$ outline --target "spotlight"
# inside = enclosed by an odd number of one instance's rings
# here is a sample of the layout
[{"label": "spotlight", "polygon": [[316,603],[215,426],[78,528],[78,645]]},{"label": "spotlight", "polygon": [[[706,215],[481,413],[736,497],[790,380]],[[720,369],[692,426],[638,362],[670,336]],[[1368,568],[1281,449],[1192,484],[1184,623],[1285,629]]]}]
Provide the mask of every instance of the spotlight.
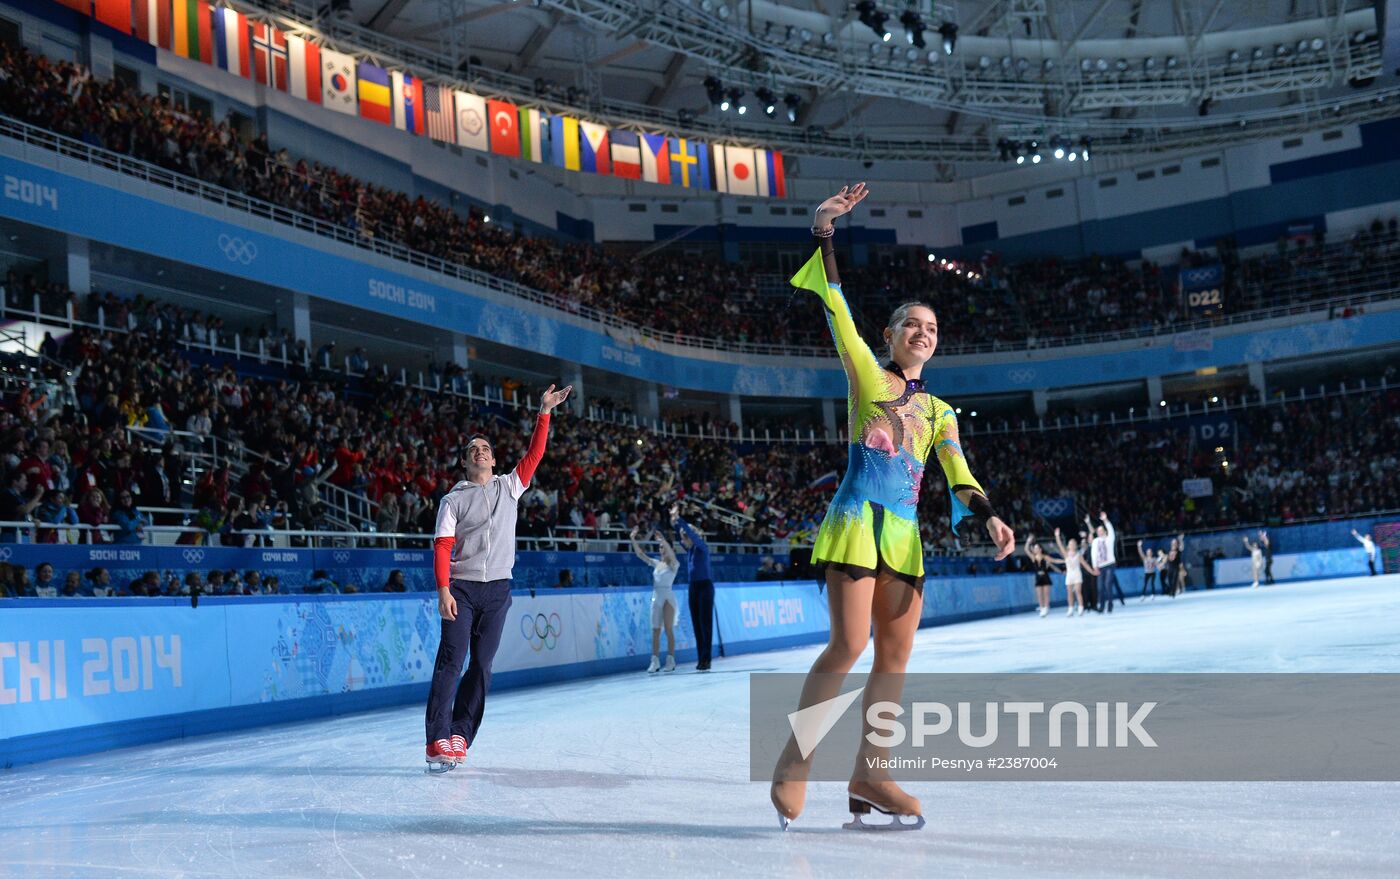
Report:
[{"label": "spotlight", "polygon": [[1038,152],[1033,154],[1031,159],[1033,164],[1039,164],[1043,158],[1041,156]]},{"label": "spotlight", "polygon": [[1322,50],[1326,44],[1324,39],[1320,37],[1316,37],[1311,40],[1310,46],[1311,50],[1315,52]]},{"label": "spotlight", "polygon": [[978,62],[978,67],[982,69],[986,69],[990,67],[992,62],[989,56],[984,55],[979,57]]},{"label": "spotlight", "polygon": [[917,48],[911,46],[906,49],[905,54],[906,60],[911,63],[917,62],[921,55],[921,51]]},{"label": "spotlight", "polygon": [[878,9],[873,0],[861,0],[856,6],[859,21],[873,31],[881,40],[886,42],[891,38],[885,24],[890,15]]},{"label": "spotlight", "polygon": [[1093,67],[1093,60],[1085,58],[1080,61],[1080,67],[1082,72],[1089,72]]},{"label": "spotlight", "polygon": [[1083,161],[1088,162],[1090,158],[1090,152],[1091,138],[1087,136],[1082,138],[1080,142],[1081,148],[1081,157]]},{"label": "spotlight", "polygon": [[1303,39],[1297,43],[1296,48],[1297,53],[1302,54],[1310,51],[1310,40]]},{"label": "spotlight", "polygon": [[775,116],[776,106],[776,98],[773,92],[766,87],[761,87],[756,90],[756,96],[766,115],[770,117]]},{"label": "spotlight", "polygon": [[801,99],[797,94],[789,93],[784,98],[784,103],[786,107],[786,112],[787,118],[790,123],[796,123],[801,104]]},{"label": "spotlight", "polygon": [[483,215],[483,222],[488,224],[492,221],[489,215]]},{"label": "spotlight", "polygon": [[1261,47],[1255,47],[1251,53],[1251,60],[1256,62],[1262,60],[1264,53],[1264,49]]},{"label": "spotlight", "polygon": [[920,49],[926,48],[924,34],[926,27],[920,15],[910,8],[900,16],[900,22],[904,28],[907,42]]},{"label": "spotlight", "polygon": [[807,28],[801,28],[799,31],[799,39],[804,44],[810,43],[813,38],[813,32]]},{"label": "spotlight", "polygon": [[1015,161],[1017,165],[1023,165],[1025,161],[1025,154],[1017,154]]},{"label": "spotlight", "polygon": [[1228,55],[1228,62],[1231,64],[1237,64],[1241,59],[1241,53],[1237,50],[1231,50]]},{"label": "spotlight", "polygon": [[1178,60],[1176,56],[1169,56],[1166,60],[1165,66],[1169,70],[1173,70],[1177,68],[1178,64]]},{"label": "spotlight", "polygon": [[1155,57],[1149,57],[1144,60],[1143,65],[1145,72],[1151,72],[1156,68],[1157,62]]},{"label": "spotlight", "polygon": [[1053,152],[1054,158],[1058,160],[1064,158],[1065,154],[1065,150],[1058,137],[1052,141]]},{"label": "spotlight", "polygon": [[1077,151],[1071,150],[1068,154],[1067,158],[1069,162],[1073,162],[1077,160],[1078,156]]},{"label": "spotlight", "polygon": [[728,108],[725,102],[725,94],[722,84],[718,78],[712,75],[704,78],[704,86],[710,103],[714,106],[720,106],[722,110],[727,110]]},{"label": "spotlight", "polygon": [[1053,58],[1047,58],[1043,60],[1042,68],[1045,73],[1052,72],[1056,64]]},{"label": "spotlight", "polygon": [[677,111],[678,125],[683,128],[688,128],[692,126],[694,121],[694,116],[692,112],[686,109],[682,108]]},{"label": "spotlight", "polygon": [[728,5],[721,4],[716,11],[717,16],[722,20],[726,20],[731,16],[731,11]]},{"label": "spotlight", "polygon": [[1100,58],[1095,61],[1095,67],[1098,72],[1106,72],[1109,68],[1109,63],[1106,59]]},{"label": "spotlight", "polygon": [[731,88],[727,94],[727,100],[721,106],[721,111],[727,111],[732,108],[737,110],[740,115],[746,112],[746,107],[741,100],[744,94],[743,90],[736,88]]},{"label": "spotlight", "polygon": [[822,44],[829,47],[835,43],[836,39],[834,33],[830,32],[826,32],[821,37]]},{"label": "spotlight", "polygon": [[930,252],[927,256],[927,261],[931,263],[935,261],[935,255]]},{"label": "spotlight", "polygon": [[941,37],[943,50],[946,55],[952,55],[956,47],[957,37],[959,28],[957,24],[945,21],[940,26],[938,30]]},{"label": "spotlight", "polygon": [[1115,69],[1119,72],[1123,72],[1127,70],[1129,65],[1125,58],[1118,58],[1114,63]]}]

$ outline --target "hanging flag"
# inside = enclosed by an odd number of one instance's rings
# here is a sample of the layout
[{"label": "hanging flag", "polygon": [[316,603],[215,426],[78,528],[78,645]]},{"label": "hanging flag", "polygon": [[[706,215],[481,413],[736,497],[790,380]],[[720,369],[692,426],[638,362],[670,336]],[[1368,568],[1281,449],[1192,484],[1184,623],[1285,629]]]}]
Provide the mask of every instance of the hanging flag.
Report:
[{"label": "hanging flag", "polygon": [[610,133],[612,166],[614,176],[627,179],[642,179],[640,138],[635,132],[613,129]]},{"label": "hanging flag", "polygon": [[669,148],[669,139],[663,135],[643,134],[640,140],[642,180],[669,185],[672,181]]},{"label": "hanging flag", "polygon": [[393,125],[389,71],[368,61],[360,61],[357,66],[359,113],[361,117],[387,125]]},{"label": "hanging flag", "polygon": [[758,195],[783,198],[786,194],[782,154],[780,152],[760,149],[755,151],[755,158],[756,186]]},{"label": "hanging flag", "polygon": [[709,152],[704,143],[680,138],[671,138],[668,145],[671,167],[671,182],[686,188],[699,189],[711,189]]},{"label": "hanging flag", "polygon": [[550,153],[550,133],[548,116],[536,108],[519,108],[519,126],[522,158],[542,164]]},{"label": "hanging flag", "polygon": [[459,145],[483,151],[489,151],[488,131],[485,100],[479,96],[463,91],[455,91],[453,97],[455,106],[456,138]]},{"label": "hanging flag", "polygon": [[154,46],[159,46],[159,23],[161,19],[161,6],[165,6],[165,15],[168,19],[168,3],[163,0],[133,0],[133,13],[134,23],[133,32],[137,39]]},{"label": "hanging flag", "polygon": [[503,155],[514,157],[520,157],[520,141],[518,111],[517,106],[510,102],[495,100],[488,100],[487,107],[490,130],[490,139],[491,151]]},{"label": "hanging flag", "polygon": [[395,127],[418,135],[425,134],[424,103],[423,82],[418,77],[399,71],[393,71],[391,75],[393,98],[393,123]]},{"label": "hanging flag", "polygon": [[289,91],[292,96],[320,104],[323,97],[321,73],[321,58],[319,46],[300,37],[289,35],[287,41],[289,60]]},{"label": "hanging flag", "polygon": [[215,64],[221,69],[245,78],[250,76],[250,55],[249,28],[246,16],[230,8],[218,8],[213,10],[213,27]]},{"label": "hanging flag", "polygon": [[355,66],[355,59],[351,56],[322,47],[319,52],[321,60],[322,104],[327,107],[342,113],[353,115],[357,114]]},{"label": "hanging flag", "polygon": [[131,34],[132,24],[132,0],[94,0],[93,6],[94,16],[97,20],[127,35]]},{"label": "hanging flag", "polygon": [[435,84],[425,84],[423,88],[427,135],[435,140],[447,143],[455,143],[455,129],[452,93],[447,87]]},{"label": "hanging flag", "polygon": [[288,91],[288,67],[289,58],[285,35],[279,30],[262,22],[253,22],[252,30],[253,69],[256,81],[282,91]]},{"label": "hanging flag", "polygon": [[173,10],[170,0],[155,0],[156,6],[156,26],[157,46],[173,51],[174,29]]},{"label": "hanging flag", "polygon": [[608,129],[602,125],[580,121],[580,162],[582,171],[603,175],[612,174]]},{"label": "hanging flag", "polygon": [[579,121],[573,117],[561,115],[550,117],[551,151],[551,164],[569,170],[577,171],[581,169],[579,143]]},{"label": "hanging flag", "polygon": [[206,63],[212,63],[212,17],[210,7],[201,0],[172,0],[173,37],[172,51],[184,57]]},{"label": "hanging flag", "polygon": [[735,195],[758,195],[754,149],[716,144],[713,148],[714,154],[714,171],[717,190]]}]

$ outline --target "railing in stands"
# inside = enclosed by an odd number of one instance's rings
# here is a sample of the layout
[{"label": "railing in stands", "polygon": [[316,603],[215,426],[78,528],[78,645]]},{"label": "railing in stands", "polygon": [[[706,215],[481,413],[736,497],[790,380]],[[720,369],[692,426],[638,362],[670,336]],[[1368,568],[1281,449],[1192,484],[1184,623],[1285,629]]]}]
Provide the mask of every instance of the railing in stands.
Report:
[{"label": "railing in stands", "polygon": [[[664,344],[687,348],[768,356],[830,358],[830,345],[760,344],[692,336],[642,327],[600,310],[396,244],[366,237],[364,233],[238,193],[0,115],[0,136],[217,204],[226,208],[288,226],[559,311],[623,334],[630,340],[644,345]],[[943,354],[992,353],[1096,344],[1191,331],[1305,313],[1332,305],[1350,305],[1390,298],[1400,291],[1400,272],[1382,278],[1386,289],[1315,303],[1261,309],[1222,317],[1178,323],[1169,328],[1144,327],[1139,329],[1041,339],[1034,342],[988,343],[943,346]],[[1372,285],[1378,280],[1371,275],[1366,281]]]}]

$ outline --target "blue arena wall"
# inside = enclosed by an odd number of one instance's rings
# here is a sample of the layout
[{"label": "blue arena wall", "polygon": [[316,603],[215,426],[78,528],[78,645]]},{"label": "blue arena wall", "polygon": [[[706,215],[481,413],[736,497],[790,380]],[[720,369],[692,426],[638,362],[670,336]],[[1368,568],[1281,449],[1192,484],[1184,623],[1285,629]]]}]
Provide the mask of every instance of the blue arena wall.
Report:
[{"label": "blue arena wall", "polygon": [[[66,754],[251,726],[347,713],[422,700],[432,671],[440,626],[433,596],[409,595],[203,598],[197,607],[178,599],[27,599],[6,602],[0,610],[0,767],[52,758],[54,741],[64,740]],[[643,669],[650,651],[649,588],[516,592],[496,662],[494,689]],[[829,627],[826,598],[812,582],[720,583],[716,591],[717,645],[728,655],[825,641]],[[1028,574],[941,580],[930,591],[924,626],[1027,610],[1034,602]],[[680,663],[693,662],[696,656],[685,588],[678,588],[677,652]],[[414,725],[404,736],[412,742],[420,731]]]}]

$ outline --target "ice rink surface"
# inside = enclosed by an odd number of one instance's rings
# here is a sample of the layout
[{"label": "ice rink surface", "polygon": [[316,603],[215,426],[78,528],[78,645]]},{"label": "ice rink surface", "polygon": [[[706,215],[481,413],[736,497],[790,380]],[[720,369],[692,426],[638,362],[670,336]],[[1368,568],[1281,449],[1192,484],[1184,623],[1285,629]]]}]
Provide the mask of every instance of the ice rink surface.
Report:
[{"label": "ice rink surface", "polygon": [[[766,785],[748,782],[747,674],[756,671],[806,671],[819,647],[717,659],[714,672],[661,675],[631,674],[494,695],[468,764],[439,778],[424,775],[421,708],[417,706],[103,753],[0,772],[0,875],[31,877],[446,877],[475,875],[649,877],[717,876],[1161,876],[1400,876],[1400,784],[910,783],[930,822],[922,832],[862,834],[839,829],[847,817],[843,784],[812,784],[805,813],[787,834],[778,831]],[[1128,605],[1110,617],[1024,614],[921,631],[910,671],[1085,672],[1400,672],[1400,575],[1209,592]]]}]

